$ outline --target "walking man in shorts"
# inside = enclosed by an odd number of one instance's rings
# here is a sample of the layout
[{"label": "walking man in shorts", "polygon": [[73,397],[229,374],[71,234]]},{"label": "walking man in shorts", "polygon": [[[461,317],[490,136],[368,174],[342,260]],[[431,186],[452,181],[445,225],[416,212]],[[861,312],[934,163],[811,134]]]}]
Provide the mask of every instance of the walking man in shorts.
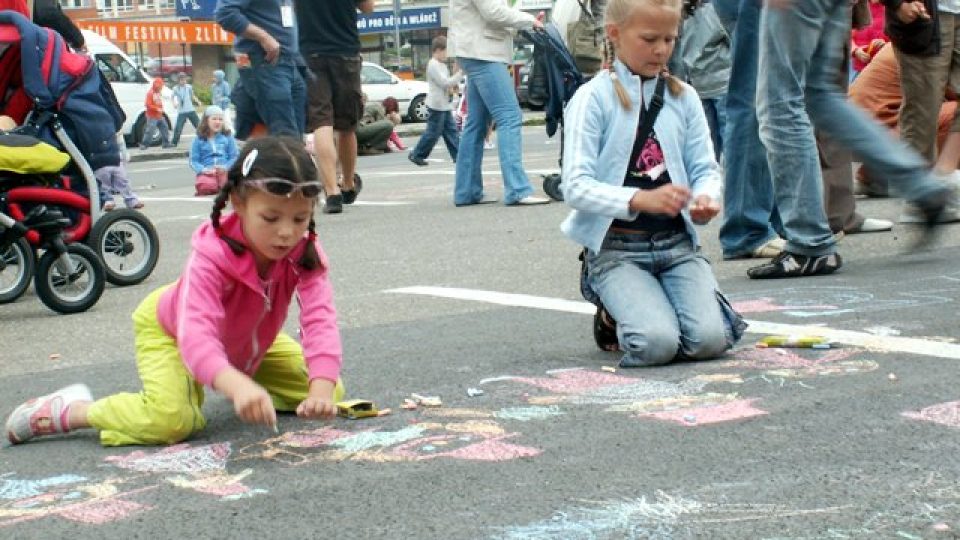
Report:
[{"label": "walking man in shorts", "polygon": [[[356,199],[361,187],[354,182],[357,154],[356,128],[363,112],[360,75],[362,64],[359,35],[357,29],[357,11],[368,13],[374,10],[374,0],[325,0],[295,3],[300,49],[311,75],[308,80],[307,131],[314,133],[315,154],[318,161],[326,197],[323,212],[330,214],[342,213],[343,204],[352,204]],[[342,186],[338,186],[337,175],[338,157],[342,173]]]}]

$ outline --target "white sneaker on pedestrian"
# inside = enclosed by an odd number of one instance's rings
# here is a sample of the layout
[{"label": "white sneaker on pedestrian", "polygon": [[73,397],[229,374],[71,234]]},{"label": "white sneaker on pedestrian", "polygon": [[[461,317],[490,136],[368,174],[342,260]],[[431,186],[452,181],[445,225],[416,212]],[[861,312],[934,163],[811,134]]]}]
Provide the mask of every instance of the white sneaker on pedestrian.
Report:
[{"label": "white sneaker on pedestrian", "polygon": [[69,406],[77,402],[85,401],[93,402],[92,394],[85,384],[73,384],[48,395],[32,399],[20,405],[10,414],[5,424],[6,437],[4,443],[8,445],[19,444],[38,436],[69,432],[69,427],[66,423],[65,414]]},{"label": "white sneaker on pedestrian", "polygon": [[497,148],[494,142],[490,141],[485,141],[484,146],[485,150]]},{"label": "white sneaker on pedestrian", "polygon": [[547,198],[538,197],[534,196],[527,196],[515,202],[510,204],[510,206],[520,206],[537,205],[548,204],[551,200]]},{"label": "white sneaker on pedestrian", "polygon": [[881,232],[890,231],[894,223],[888,220],[873,218],[864,218],[862,224],[856,229],[847,231],[847,234]]}]

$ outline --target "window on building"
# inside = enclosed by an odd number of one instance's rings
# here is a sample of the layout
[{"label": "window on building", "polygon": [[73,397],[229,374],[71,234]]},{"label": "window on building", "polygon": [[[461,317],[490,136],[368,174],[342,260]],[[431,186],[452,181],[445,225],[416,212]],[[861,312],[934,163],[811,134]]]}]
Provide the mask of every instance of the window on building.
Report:
[{"label": "window on building", "polygon": [[90,0],[60,0],[60,3],[63,8],[85,8],[90,6]]},{"label": "window on building", "polygon": [[102,12],[125,11],[131,11],[135,8],[134,4],[135,0],[96,0],[97,9]]}]

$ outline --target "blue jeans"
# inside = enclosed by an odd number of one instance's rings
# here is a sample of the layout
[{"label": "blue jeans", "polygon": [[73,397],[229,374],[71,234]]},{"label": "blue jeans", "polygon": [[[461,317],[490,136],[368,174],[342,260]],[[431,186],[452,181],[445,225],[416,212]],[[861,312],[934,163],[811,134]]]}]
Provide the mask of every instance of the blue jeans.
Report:
[{"label": "blue jeans", "polygon": [[271,135],[284,134],[299,137],[305,132],[306,108],[306,87],[300,71],[300,67],[293,58],[283,56],[273,65],[264,60],[261,53],[250,53],[251,67],[238,70],[240,79],[255,105],[256,112],[268,129]]},{"label": "blue jeans", "polygon": [[711,138],[714,148],[716,161],[720,161],[723,154],[724,133],[726,125],[726,105],[725,107],[726,96],[718,98],[711,98],[701,99],[702,104],[711,134]]},{"label": "blue jeans", "polygon": [[640,367],[666,364],[678,358],[708,359],[720,356],[739,340],[746,326],[719,291],[717,281],[707,260],[696,252],[687,233],[658,233],[648,240],[639,240],[635,235],[608,233],[599,253],[587,252],[588,284],[599,296],[606,310],[617,322],[617,336],[623,355],[621,367]]},{"label": "blue jeans", "polygon": [[724,258],[744,257],[778,235],[773,224],[779,222],[774,203],[773,187],[765,150],[760,140],[755,101],[757,83],[759,28],[762,2],[758,0],[713,0],[717,13],[726,24],[734,28],[731,53],[732,65],[726,101],[726,131],[723,138],[725,158],[724,209],[719,236]]},{"label": "blue jeans", "polygon": [[186,121],[189,120],[193,126],[195,130],[198,129],[199,122],[199,118],[196,111],[191,111],[187,112],[182,112],[178,113],[171,142],[175,147],[178,144]]},{"label": "blue jeans", "polygon": [[428,108],[428,117],[425,130],[412,152],[411,157],[419,159],[427,159],[438,140],[442,136],[451,157],[456,163],[459,144],[459,135],[451,111],[441,111]]},{"label": "blue jeans", "polygon": [[165,118],[153,119],[147,118],[145,124],[142,137],[140,144],[140,149],[145,149],[151,145],[155,136],[155,131],[159,130],[162,145],[165,147],[170,144],[169,137],[169,131]]},{"label": "blue jeans", "polygon": [[504,63],[492,62],[468,58],[459,58],[458,61],[468,77],[466,90],[468,113],[461,137],[456,169],[454,204],[461,205],[476,203],[483,198],[482,165],[484,137],[491,117],[496,124],[499,159],[504,185],[504,204],[511,205],[530,195],[534,191],[523,167],[521,131],[522,115],[515,92],[513,81]]},{"label": "blue jeans", "polygon": [[835,241],[824,210],[821,168],[813,130],[814,125],[839,144],[850,149],[870,170],[881,171],[908,201],[916,201],[936,196],[947,188],[933,177],[924,160],[904,143],[893,139],[884,128],[847,100],[837,83],[845,43],[849,40],[851,12],[849,0],[803,0],[786,9],[764,9],[761,28],[760,74],[757,91],[757,105],[762,139],[766,147],[788,251],[810,256],[826,255],[835,251]]}]

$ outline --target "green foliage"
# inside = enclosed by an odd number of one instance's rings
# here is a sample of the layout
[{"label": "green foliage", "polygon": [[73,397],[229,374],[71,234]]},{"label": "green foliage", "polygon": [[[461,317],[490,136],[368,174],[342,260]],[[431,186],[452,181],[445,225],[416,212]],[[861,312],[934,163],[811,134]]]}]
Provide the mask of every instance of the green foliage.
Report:
[{"label": "green foliage", "polygon": [[212,103],[212,94],[211,90],[209,86],[200,86],[194,85],[193,90],[195,95],[203,104],[207,105]]}]

